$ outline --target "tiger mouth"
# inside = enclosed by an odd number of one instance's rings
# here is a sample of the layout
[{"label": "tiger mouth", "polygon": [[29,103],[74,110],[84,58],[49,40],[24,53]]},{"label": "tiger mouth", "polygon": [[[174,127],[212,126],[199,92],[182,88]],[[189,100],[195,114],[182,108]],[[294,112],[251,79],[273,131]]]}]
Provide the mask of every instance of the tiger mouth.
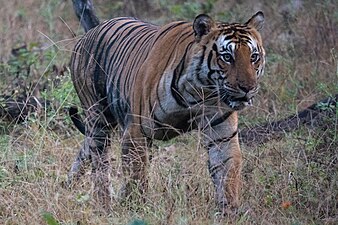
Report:
[{"label": "tiger mouth", "polygon": [[225,103],[231,108],[235,110],[238,110],[242,109],[247,106],[252,106],[253,101],[253,97],[249,97],[246,96],[238,98],[233,98],[227,99]]}]

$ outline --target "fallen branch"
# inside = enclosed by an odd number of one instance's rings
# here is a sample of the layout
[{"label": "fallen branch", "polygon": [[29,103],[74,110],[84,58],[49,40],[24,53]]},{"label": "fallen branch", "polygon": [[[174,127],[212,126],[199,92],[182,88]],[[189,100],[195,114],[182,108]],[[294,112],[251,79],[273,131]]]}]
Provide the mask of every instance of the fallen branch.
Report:
[{"label": "fallen branch", "polygon": [[29,115],[31,113],[35,112],[39,113],[42,109],[49,105],[49,102],[41,99],[39,99],[33,96],[27,97],[17,97],[15,100],[13,97],[4,95],[0,97],[0,117],[4,120],[10,122],[21,122],[25,120]]},{"label": "fallen branch", "polygon": [[329,97],[322,100],[316,103],[296,114],[288,117],[284,119],[267,123],[262,125],[258,125],[254,127],[250,128],[249,127],[245,128],[240,131],[240,138],[241,142],[249,145],[254,144],[261,144],[269,141],[273,139],[278,139],[282,137],[285,133],[294,131],[298,129],[302,126],[304,126],[312,128],[322,126],[328,126],[326,119],[336,117],[336,115],[338,104],[338,93],[333,97]]}]

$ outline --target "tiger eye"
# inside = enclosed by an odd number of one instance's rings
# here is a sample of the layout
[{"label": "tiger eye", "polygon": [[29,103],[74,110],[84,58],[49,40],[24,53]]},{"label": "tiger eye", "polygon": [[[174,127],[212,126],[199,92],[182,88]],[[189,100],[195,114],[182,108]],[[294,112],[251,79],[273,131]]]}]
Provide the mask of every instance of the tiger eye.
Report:
[{"label": "tiger eye", "polygon": [[229,53],[224,53],[226,54],[222,54],[221,57],[222,60],[227,63],[231,63],[233,60],[233,58],[231,54]]}]

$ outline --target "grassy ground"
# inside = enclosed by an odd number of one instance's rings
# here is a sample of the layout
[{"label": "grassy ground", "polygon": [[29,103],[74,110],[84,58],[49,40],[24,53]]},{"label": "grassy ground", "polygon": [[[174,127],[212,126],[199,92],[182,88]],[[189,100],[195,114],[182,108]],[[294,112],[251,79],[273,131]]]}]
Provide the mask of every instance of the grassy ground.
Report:
[{"label": "grassy ground", "polygon": [[[113,215],[107,216],[97,213],[99,206],[92,201],[90,193],[91,188],[90,173],[86,174],[72,191],[63,187],[67,172],[80,146],[83,137],[71,125],[63,108],[77,102],[69,78],[67,67],[69,56],[76,39],[71,33],[82,34],[81,30],[72,10],[71,1],[14,0],[3,2],[0,11],[0,74],[2,78],[0,85],[2,93],[15,96],[23,87],[30,93],[52,100],[53,109],[32,114],[27,121],[16,124],[1,120],[0,128],[0,224],[54,224],[53,219],[62,224],[130,224],[133,220],[135,224],[338,224],[338,112],[331,118],[326,118],[326,124],[314,129],[304,128],[262,145],[242,146],[244,158],[241,217],[221,219],[214,212],[213,188],[206,166],[207,153],[200,147],[198,134],[188,134],[167,143],[157,143],[160,147],[153,150],[154,156],[149,171],[150,190],[146,195],[147,202],[129,207],[113,203]],[[186,3],[182,1],[152,0],[152,9],[142,10],[128,5],[124,7],[123,2],[100,1],[95,1],[100,17],[118,16],[126,12],[160,24],[175,19],[191,19],[200,12],[207,12],[220,20],[245,21],[258,10],[263,10],[266,16],[266,23],[262,34],[267,52],[267,66],[260,93],[253,106],[241,113],[241,126],[250,126],[284,117],[297,111],[324,97],[338,93],[338,6],[335,0],[317,1],[266,1],[220,1],[214,0]],[[116,191],[121,184],[119,137],[115,137],[111,151],[114,187]],[[17,57],[13,55],[13,49],[24,46]]]}]

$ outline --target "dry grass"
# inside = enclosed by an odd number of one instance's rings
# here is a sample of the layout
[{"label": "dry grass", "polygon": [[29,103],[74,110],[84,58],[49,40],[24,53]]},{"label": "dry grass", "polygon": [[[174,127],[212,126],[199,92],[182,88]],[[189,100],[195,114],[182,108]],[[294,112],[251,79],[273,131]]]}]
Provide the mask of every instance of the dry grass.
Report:
[{"label": "dry grass", "polygon": [[[141,219],[150,224],[338,224],[338,134],[338,118],[327,118],[327,125],[313,130],[305,129],[286,135],[283,139],[258,146],[241,146],[245,160],[243,171],[243,190],[241,210],[244,214],[236,218],[226,218],[222,220],[215,215],[213,199],[213,188],[206,166],[206,153],[199,145],[199,135],[189,134],[167,143],[159,143],[159,149],[153,149],[154,156],[149,171],[149,191],[146,195],[147,203],[123,206],[116,201],[113,205],[113,214],[108,216],[98,214],[99,206],[92,201],[90,193],[91,189],[90,174],[86,174],[73,190],[63,187],[67,172],[80,146],[83,137],[69,125],[60,105],[53,111],[35,115],[23,124],[12,125],[2,124],[3,130],[0,136],[0,224],[45,224],[44,212],[48,212],[62,224],[127,224],[134,219]],[[309,105],[325,96],[338,92],[337,44],[338,36],[338,7],[335,1],[329,0],[323,2],[301,1],[257,1],[252,8],[253,1],[244,1],[240,4],[235,1],[215,1],[211,14],[234,21],[239,19],[243,21],[256,11],[262,9],[266,16],[266,24],[263,35],[268,55],[268,62],[260,94],[254,106],[242,113],[241,126],[255,124],[283,117]],[[58,53],[52,63],[62,66],[67,63],[68,53],[72,48],[73,41],[68,41],[72,36],[67,26],[78,33],[82,32],[72,10],[71,1],[13,1],[4,2],[0,11],[1,22],[0,29],[0,64],[5,64],[11,57],[10,53],[13,47],[36,42],[43,52],[55,42],[59,43]],[[115,191],[122,184],[118,138],[114,138],[112,149],[113,180]],[[162,17],[152,18],[155,21],[166,21],[179,16],[171,14],[169,7],[160,10]],[[156,16],[165,2],[170,6],[169,1],[156,1]],[[43,77],[42,73],[47,67],[43,64],[36,73],[37,78]],[[109,7],[98,6],[99,13],[106,14]],[[2,82],[1,87],[5,93],[7,84]],[[145,17],[151,18],[151,12],[141,14]],[[107,4],[105,0],[95,4]]]}]

